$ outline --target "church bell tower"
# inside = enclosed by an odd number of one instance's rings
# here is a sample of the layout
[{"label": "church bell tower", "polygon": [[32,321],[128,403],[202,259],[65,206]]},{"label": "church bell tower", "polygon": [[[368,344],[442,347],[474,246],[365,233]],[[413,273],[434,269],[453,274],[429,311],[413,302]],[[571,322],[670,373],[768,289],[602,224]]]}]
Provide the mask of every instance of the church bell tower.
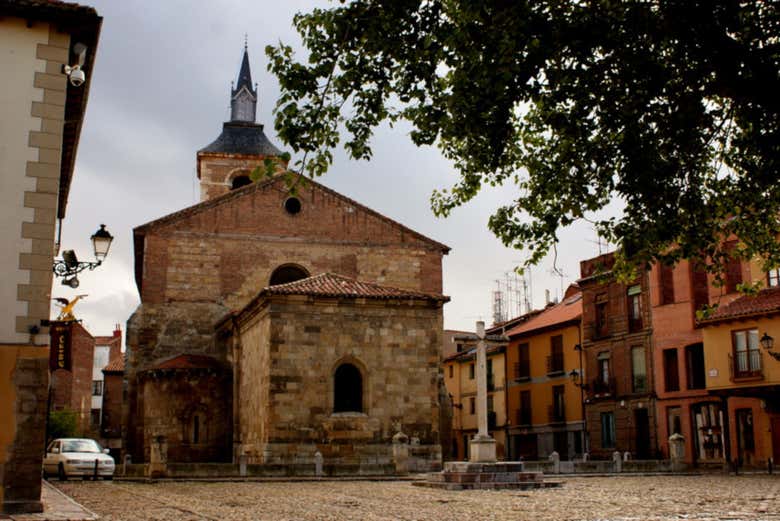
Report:
[{"label": "church bell tower", "polygon": [[248,51],[245,43],[243,56],[237,80],[231,87],[230,103],[231,103],[230,121],[224,123],[222,131],[216,140],[197,152],[197,173],[200,183],[201,202],[210,199],[251,183],[250,173],[257,167],[265,168],[265,160],[270,158],[276,162],[280,170],[287,169],[287,162],[281,157],[282,153],[265,136],[262,125],[256,123],[256,113],[258,97],[257,88],[252,82]]}]

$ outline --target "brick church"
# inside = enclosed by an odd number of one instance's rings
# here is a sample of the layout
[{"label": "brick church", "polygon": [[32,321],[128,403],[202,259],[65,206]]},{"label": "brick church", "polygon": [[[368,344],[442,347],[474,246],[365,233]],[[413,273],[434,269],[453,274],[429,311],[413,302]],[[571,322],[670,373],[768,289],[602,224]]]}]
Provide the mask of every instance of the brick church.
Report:
[{"label": "brick church", "polygon": [[196,154],[202,202],[134,228],[135,278],[142,301],[127,324],[127,391],[124,447],[135,463],[149,461],[152,440],[165,438],[169,462],[234,462],[244,454],[250,463],[284,464],[311,462],[318,450],[327,465],[365,472],[391,464],[393,437],[401,431],[412,440],[419,468],[435,468],[441,459],[438,360],[442,331],[442,258],[450,249],[314,181],[306,180],[292,195],[282,174],[252,182],[250,174],[255,167],[270,163],[285,171],[285,157],[269,140],[256,120],[257,89],[252,82],[248,55],[245,48],[238,79],[231,91],[231,117],[216,140]]}]

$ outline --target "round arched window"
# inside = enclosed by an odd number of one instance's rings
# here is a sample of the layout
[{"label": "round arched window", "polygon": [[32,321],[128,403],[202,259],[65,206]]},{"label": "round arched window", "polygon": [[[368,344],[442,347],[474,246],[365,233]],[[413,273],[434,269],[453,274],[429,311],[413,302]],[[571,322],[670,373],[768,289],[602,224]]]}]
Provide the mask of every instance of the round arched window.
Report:
[{"label": "round arched window", "polygon": [[270,278],[269,285],[274,286],[272,285],[284,284],[306,278],[310,275],[305,269],[299,266],[290,264],[281,266],[275,269]]},{"label": "round arched window", "polygon": [[232,190],[251,184],[252,182],[248,175],[240,175],[233,178],[231,186]]},{"label": "round arched window", "polygon": [[333,409],[334,413],[339,412],[363,412],[362,401],[362,376],[358,368],[351,364],[346,363],[339,366],[334,373],[334,405]]},{"label": "round arched window", "polygon": [[291,198],[286,199],[284,203],[284,207],[288,214],[292,215],[296,215],[300,212],[302,207],[301,202],[298,198],[294,197],[289,197]]}]

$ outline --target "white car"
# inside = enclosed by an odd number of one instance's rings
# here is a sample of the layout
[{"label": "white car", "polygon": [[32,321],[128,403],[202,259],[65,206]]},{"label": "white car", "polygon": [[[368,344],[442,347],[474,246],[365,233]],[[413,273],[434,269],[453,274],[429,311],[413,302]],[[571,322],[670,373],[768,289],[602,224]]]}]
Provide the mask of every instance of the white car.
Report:
[{"label": "white car", "polygon": [[48,446],[43,464],[44,479],[55,474],[61,480],[65,480],[70,477],[79,476],[86,478],[91,477],[101,477],[105,479],[113,479],[115,464],[113,458],[108,455],[108,449],[102,449],[98,443],[91,439],[63,438],[52,441]]}]

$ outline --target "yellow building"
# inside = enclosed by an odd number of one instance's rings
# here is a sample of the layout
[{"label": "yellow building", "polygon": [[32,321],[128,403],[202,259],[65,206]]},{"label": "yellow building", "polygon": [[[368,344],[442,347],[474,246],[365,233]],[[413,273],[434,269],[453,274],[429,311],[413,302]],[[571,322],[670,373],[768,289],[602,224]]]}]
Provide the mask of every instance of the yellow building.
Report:
[{"label": "yellow building", "polygon": [[[476,350],[477,336],[472,333],[461,333],[455,336],[455,342],[459,345],[461,350],[444,359],[443,364],[445,385],[450,397],[453,414],[452,421],[451,454],[454,459],[460,461],[468,460],[469,441],[477,432],[478,428],[476,408],[477,389],[476,384]],[[505,385],[505,358],[506,344],[501,342],[502,337],[498,335],[491,335],[488,330],[487,344],[488,432],[496,440],[497,458],[501,460],[505,459],[505,430],[506,426]]]},{"label": "yellow building", "polygon": [[710,394],[721,396],[721,405],[708,413],[702,420],[711,424],[711,429],[698,432],[696,443],[706,449],[710,434],[723,433],[726,460],[742,465],[765,467],[771,457],[775,463],[780,462],[780,290],[778,269],[767,275],[767,287],[754,296],[742,296],[720,307],[708,318],[698,323],[702,327],[706,376],[706,387]]},{"label": "yellow building", "polygon": [[508,411],[508,460],[547,458],[555,449],[564,461],[582,454],[584,448],[583,405],[582,389],[578,384],[585,381],[580,347],[580,327],[582,311],[581,292],[573,285],[567,291],[562,302],[548,307],[506,333],[509,338],[506,356],[508,373],[507,399]]},{"label": "yellow building", "polygon": [[[0,385],[0,514],[41,511],[41,467],[44,444],[48,373],[48,331],[40,323],[50,316],[53,256],[57,224],[64,218],[70,183],[86,104],[101,21],[93,8],[47,0],[0,1],[0,66],[3,76],[0,92],[0,245],[0,266],[3,274],[0,281]],[[65,65],[76,65],[68,78],[62,71]]]}]

